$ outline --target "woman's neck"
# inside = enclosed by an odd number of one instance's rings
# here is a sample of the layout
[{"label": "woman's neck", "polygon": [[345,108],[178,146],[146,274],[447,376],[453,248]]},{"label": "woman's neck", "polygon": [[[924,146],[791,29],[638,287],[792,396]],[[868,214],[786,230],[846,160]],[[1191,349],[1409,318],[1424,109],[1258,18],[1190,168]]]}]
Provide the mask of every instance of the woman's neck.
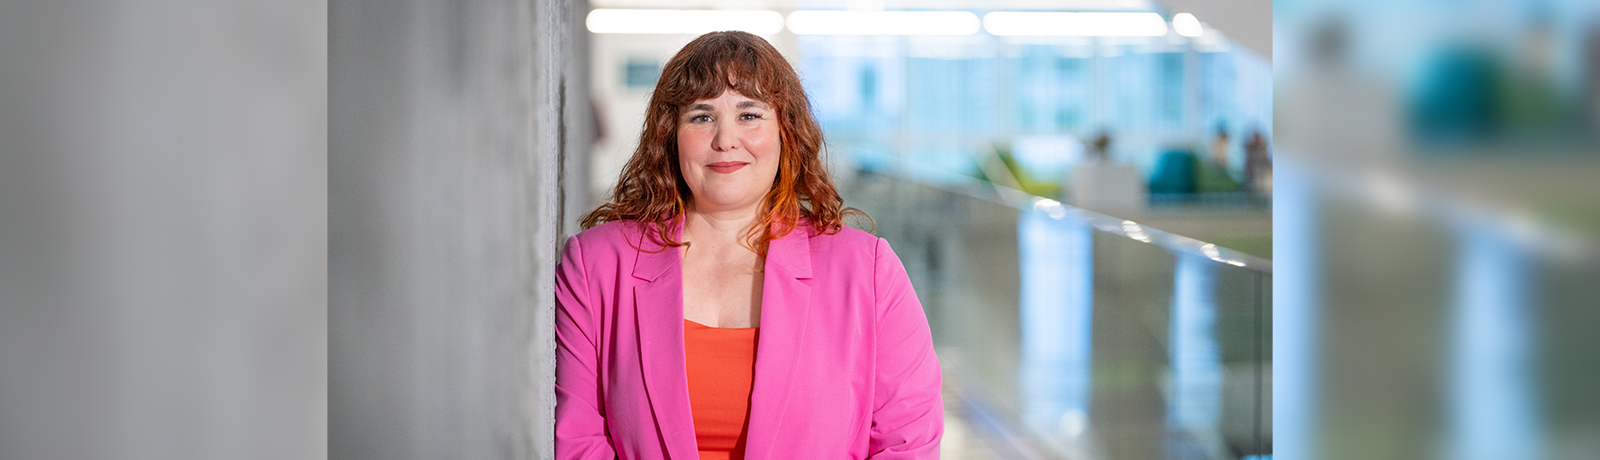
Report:
[{"label": "woman's neck", "polygon": [[750,228],[759,221],[759,207],[752,207],[745,209],[723,210],[707,210],[699,209],[691,203],[688,207],[683,229],[684,240],[693,243],[698,243],[703,247],[725,247],[741,245]]}]

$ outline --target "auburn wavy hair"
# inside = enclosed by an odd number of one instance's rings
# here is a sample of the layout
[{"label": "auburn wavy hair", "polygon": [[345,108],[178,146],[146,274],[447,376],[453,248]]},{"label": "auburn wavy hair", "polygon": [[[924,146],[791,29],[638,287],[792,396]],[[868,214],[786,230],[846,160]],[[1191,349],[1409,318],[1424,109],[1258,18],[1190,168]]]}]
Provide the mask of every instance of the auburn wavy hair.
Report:
[{"label": "auburn wavy hair", "polygon": [[773,107],[779,124],[781,147],[777,175],[763,202],[759,221],[747,232],[745,246],[765,257],[768,242],[789,235],[803,219],[814,231],[831,234],[840,231],[844,215],[866,215],[852,208],[844,208],[822,157],[823,137],[797,73],[779,52],[765,40],[745,31],[710,32],[693,40],[666,63],[649,102],[638,146],[620,174],[619,180],[607,202],[580,218],[585,229],[611,221],[637,221],[669,247],[685,246],[684,242],[674,240],[668,232],[685,218],[686,203],[692,201],[692,194],[680,171],[676,136],[680,111],[696,101],[715,98],[729,89]]}]

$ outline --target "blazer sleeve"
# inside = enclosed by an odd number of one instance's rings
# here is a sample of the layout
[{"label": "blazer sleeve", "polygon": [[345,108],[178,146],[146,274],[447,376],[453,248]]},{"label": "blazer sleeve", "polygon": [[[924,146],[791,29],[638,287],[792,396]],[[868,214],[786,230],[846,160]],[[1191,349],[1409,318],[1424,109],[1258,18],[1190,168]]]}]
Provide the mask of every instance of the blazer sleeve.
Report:
[{"label": "blazer sleeve", "polygon": [[930,329],[923,309],[913,290],[903,264],[884,239],[879,238],[876,247],[874,280],[877,314],[877,331],[873,418],[869,443],[869,459],[937,459],[943,430],[942,373],[932,344]]},{"label": "blazer sleeve", "polygon": [[616,459],[607,430],[597,371],[599,367],[599,319],[597,302],[584,263],[581,244],[575,236],[568,238],[556,274],[556,302],[555,323],[556,329],[555,436],[554,457],[559,460],[580,459]]}]

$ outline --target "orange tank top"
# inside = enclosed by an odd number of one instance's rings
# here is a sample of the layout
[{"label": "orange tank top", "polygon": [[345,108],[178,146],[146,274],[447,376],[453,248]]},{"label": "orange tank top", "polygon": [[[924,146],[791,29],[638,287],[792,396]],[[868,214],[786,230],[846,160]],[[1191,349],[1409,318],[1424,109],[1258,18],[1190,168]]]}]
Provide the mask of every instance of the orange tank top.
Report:
[{"label": "orange tank top", "polygon": [[748,425],[756,346],[760,328],[715,328],[684,319],[684,329],[687,375],[693,422],[701,460],[726,460],[743,458]]}]

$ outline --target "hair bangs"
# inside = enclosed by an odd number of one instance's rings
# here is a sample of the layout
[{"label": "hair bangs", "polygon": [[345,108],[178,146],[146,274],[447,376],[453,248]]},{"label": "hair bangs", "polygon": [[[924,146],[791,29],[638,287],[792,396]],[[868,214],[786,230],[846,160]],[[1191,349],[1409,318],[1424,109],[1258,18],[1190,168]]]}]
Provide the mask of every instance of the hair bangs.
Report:
[{"label": "hair bangs", "polygon": [[681,110],[697,101],[716,98],[730,89],[746,97],[771,104],[779,102],[769,97],[777,83],[763,74],[771,73],[772,69],[761,69],[761,58],[756,49],[731,37],[717,37],[702,46],[693,49],[685,48],[686,55],[681,55],[680,78],[667,82],[672,85],[663,95],[667,97],[662,101]]}]

